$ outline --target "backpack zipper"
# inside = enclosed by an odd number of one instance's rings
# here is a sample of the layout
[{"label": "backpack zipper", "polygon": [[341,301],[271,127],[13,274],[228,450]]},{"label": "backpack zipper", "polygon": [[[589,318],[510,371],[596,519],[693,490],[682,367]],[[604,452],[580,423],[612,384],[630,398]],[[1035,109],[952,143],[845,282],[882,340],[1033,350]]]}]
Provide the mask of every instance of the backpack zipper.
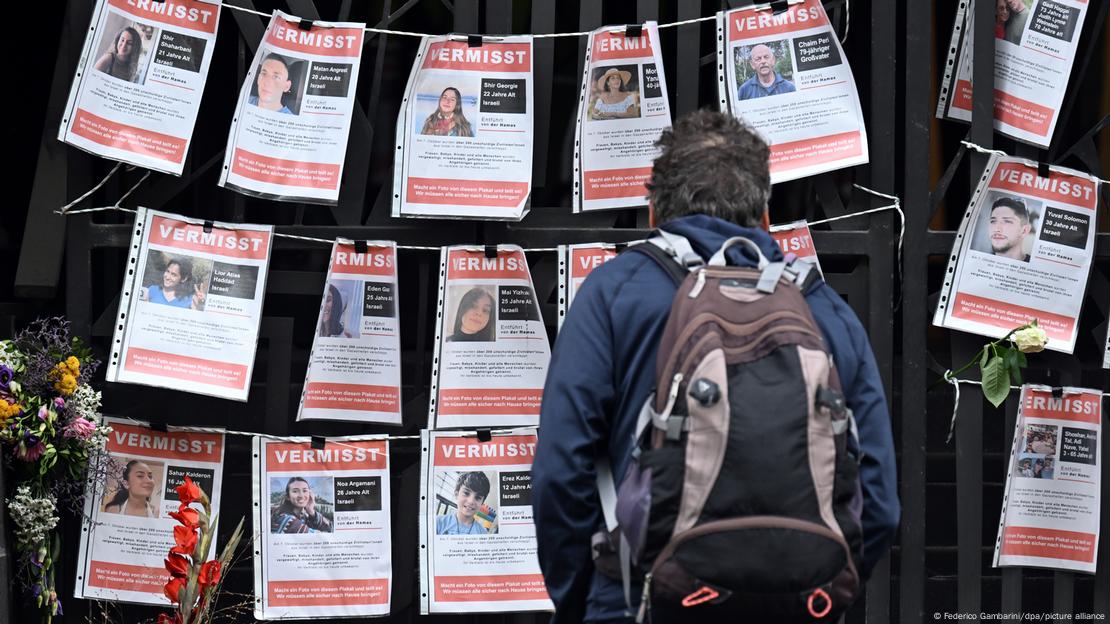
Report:
[{"label": "backpack zipper", "polygon": [[649,572],[645,574],[643,588],[641,596],[641,600],[635,620],[636,624],[641,624],[645,617],[650,606],[651,598],[650,591],[653,573]]},{"label": "backpack zipper", "polygon": [[706,270],[703,268],[698,270],[695,284],[688,293],[688,298],[694,299],[698,297],[703,289],[706,281]]}]

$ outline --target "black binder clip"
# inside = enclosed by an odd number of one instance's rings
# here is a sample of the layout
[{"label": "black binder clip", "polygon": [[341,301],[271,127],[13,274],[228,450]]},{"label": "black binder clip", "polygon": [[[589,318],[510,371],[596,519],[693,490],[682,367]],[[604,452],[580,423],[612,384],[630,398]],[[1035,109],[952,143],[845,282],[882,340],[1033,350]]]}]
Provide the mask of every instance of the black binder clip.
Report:
[{"label": "black binder clip", "polygon": [[638,38],[642,36],[643,28],[639,23],[634,25],[627,25],[625,32],[625,38]]},{"label": "black binder clip", "polygon": [[1051,176],[1049,163],[1038,161],[1037,166],[1037,173],[1039,177],[1046,178]]},{"label": "black binder clip", "polygon": [[485,258],[492,259],[496,259],[498,255],[497,245],[484,245],[484,252]]},{"label": "black binder clip", "polygon": [[312,449],[318,450],[322,450],[325,448],[326,440],[325,436],[319,436],[313,435],[310,439],[310,444]]},{"label": "black binder clip", "polygon": [[1063,397],[1063,387],[1057,386],[1051,388],[1051,393],[1053,398],[1059,399]]},{"label": "black binder clip", "polygon": [[213,220],[205,220],[203,224],[203,229],[204,233],[211,233],[213,229],[214,225]]},{"label": "black binder clip", "polygon": [[768,3],[773,14],[777,15],[786,11],[789,9],[789,0],[772,0]]},{"label": "black binder clip", "polygon": [[614,249],[618,254],[624,251],[628,246],[628,242],[619,242],[614,244]]},{"label": "black binder clip", "polygon": [[354,246],[356,253],[361,254],[366,254],[368,251],[368,246],[366,240],[354,240]]},{"label": "black binder clip", "polygon": [[467,43],[468,47],[473,48],[482,46],[482,35],[467,35]]},{"label": "black binder clip", "polygon": [[166,433],[168,432],[168,427],[165,421],[157,420],[149,420],[149,427],[151,430]]},{"label": "black binder clip", "polygon": [[488,428],[477,429],[477,438],[479,442],[488,442],[492,440],[492,430]]},{"label": "black binder clip", "polygon": [[301,17],[298,23],[298,28],[302,30],[308,31],[312,29],[314,23],[313,20],[302,18]]}]

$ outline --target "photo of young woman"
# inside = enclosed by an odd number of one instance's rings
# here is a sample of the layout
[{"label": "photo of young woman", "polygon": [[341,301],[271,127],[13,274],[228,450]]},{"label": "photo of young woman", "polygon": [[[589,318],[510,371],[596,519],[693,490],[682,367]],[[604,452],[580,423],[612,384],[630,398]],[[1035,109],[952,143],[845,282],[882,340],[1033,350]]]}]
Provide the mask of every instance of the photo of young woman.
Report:
[{"label": "photo of young woman", "polygon": [[589,119],[594,120],[636,118],[640,117],[639,102],[639,91],[635,86],[632,73],[639,70],[636,65],[628,66],[631,71],[617,67],[601,68],[595,69],[594,91],[593,98],[589,110]]},{"label": "photo of young woman", "polygon": [[132,83],[136,76],[142,49],[142,39],[138,31],[129,25],[117,31],[108,50],[94,63],[94,69],[112,76]]},{"label": "photo of young woman", "polygon": [[[330,513],[325,514],[323,501],[317,502],[317,493],[305,477],[292,477],[285,482],[284,491],[271,511],[271,534],[297,534],[321,532],[332,532],[333,528]],[[271,488],[280,487],[281,479],[271,478]],[[312,480],[319,482],[319,477]],[[332,507],[329,502],[326,507]]]},{"label": "photo of young woman", "polygon": [[335,280],[328,283],[328,289],[324,299],[318,332],[319,337],[329,337],[358,338],[358,327],[344,320],[348,313],[348,309],[354,301],[353,291],[354,287],[360,286],[360,283],[352,280]]},{"label": "photo of young woman", "polygon": [[160,269],[160,254],[151,253],[148,259],[143,281],[144,287],[139,291],[140,300],[175,307],[200,311],[204,310],[208,287],[208,283],[212,268],[212,260],[192,259],[184,257],[168,257]]},{"label": "photo of young woman", "polygon": [[460,90],[454,87],[446,87],[440,94],[437,109],[426,118],[420,131],[421,135],[464,137],[473,137],[473,130],[463,111],[463,100]]},{"label": "photo of young woman", "polygon": [[[491,342],[496,340],[496,326],[497,304],[496,296],[491,291],[494,287],[475,286],[465,290],[453,315],[447,319],[447,326],[451,328],[451,333],[446,337],[446,342]],[[468,287],[452,287],[452,296],[449,301],[457,298],[457,294]]]},{"label": "photo of young woman", "polygon": [[131,459],[124,464],[114,491],[107,496],[102,509],[103,513],[110,513],[152,518],[159,517],[158,495],[162,479],[162,464],[145,460]]}]

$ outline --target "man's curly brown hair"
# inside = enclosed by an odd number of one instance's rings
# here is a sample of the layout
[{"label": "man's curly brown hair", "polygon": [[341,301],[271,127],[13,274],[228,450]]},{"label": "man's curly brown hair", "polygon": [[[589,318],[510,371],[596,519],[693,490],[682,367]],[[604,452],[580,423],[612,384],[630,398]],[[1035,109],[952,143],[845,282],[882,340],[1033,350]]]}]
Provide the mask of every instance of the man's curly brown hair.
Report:
[{"label": "man's curly brown hair", "polygon": [[651,179],[647,186],[657,224],[692,214],[703,214],[720,218],[747,227],[760,227],[770,194],[769,148],[750,126],[727,114],[703,109],[685,116],[664,132],[656,144],[662,151],[654,162]]}]

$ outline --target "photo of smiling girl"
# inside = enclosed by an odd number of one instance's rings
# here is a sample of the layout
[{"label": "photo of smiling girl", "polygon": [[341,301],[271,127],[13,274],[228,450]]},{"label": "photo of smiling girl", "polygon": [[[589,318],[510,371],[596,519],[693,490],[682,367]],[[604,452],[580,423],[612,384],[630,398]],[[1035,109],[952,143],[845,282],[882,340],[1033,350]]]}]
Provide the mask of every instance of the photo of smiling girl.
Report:
[{"label": "photo of smiling girl", "polygon": [[[162,464],[148,460],[130,459],[124,463],[114,492],[109,494],[103,508],[103,512],[133,516],[153,518],[159,517],[158,506],[158,496],[162,480]],[[115,461],[121,461],[125,458],[119,458]]]},{"label": "photo of smiling girl", "polygon": [[332,480],[328,478],[313,477],[307,478],[295,476],[285,481],[282,489],[282,478],[271,478],[271,499],[277,498],[271,508],[271,533],[280,534],[294,534],[332,532],[333,528],[331,516],[333,508],[331,501]]},{"label": "photo of smiling girl", "polygon": [[[496,340],[497,298],[493,287],[477,286],[470,286],[451,287],[450,300],[460,300],[452,318],[447,318],[447,327],[452,327],[452,333],[446,338],[446,342],[491,342]],[[449,303],[448,309],[452,309]]]}]

